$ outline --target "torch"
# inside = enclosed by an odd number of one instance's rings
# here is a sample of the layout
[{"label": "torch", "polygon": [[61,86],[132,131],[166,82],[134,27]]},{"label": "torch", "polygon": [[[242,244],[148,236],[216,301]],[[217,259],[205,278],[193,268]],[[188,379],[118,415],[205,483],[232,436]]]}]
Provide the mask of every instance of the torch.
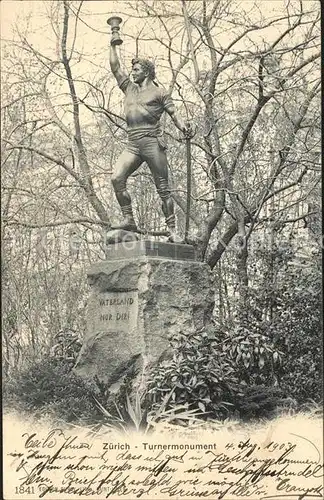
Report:
[{"label": "torch", "polygon": [[112,26],[111,27],[112,36],[111,43],[113,45],[120,45],[124,42],[121,38],[119,33],[120,29],[120,25],[122,21],[121,17],[115,16],[111,16],[107,21],[108,25]]}]

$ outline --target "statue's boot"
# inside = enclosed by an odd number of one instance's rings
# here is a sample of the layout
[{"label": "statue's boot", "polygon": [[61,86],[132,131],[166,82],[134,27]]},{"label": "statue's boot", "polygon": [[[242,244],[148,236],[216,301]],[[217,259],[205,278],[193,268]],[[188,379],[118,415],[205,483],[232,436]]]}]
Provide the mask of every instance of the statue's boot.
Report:
[{"label": "statue's boot", "polygon": [[175,219],[175,215],[173,214],[167,217],[166,218],[166,223],[170,232],[170,237],[169,235],[168,241],[174,243],[183,243],[183,238],[178,234],[176,230]]},{"label": "statue's boot", "polygon": [[128,231],[138,231],[138,229],[135,221],[134,218],[131,205],[127,205],[125,206],[121,206],[121,209],[124,219],[122,223],[116,226],[113,226],[113,229],[120,229]]}]

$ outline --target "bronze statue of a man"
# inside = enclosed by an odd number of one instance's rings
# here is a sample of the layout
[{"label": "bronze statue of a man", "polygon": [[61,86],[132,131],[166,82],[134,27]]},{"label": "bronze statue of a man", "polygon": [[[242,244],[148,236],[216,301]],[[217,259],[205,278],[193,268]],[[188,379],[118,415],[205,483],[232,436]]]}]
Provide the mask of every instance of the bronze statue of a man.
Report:
[{"label": "bronze statue of a man", "polygon": [[128,177],[138,169],[141,164],[145,161],[150,169],[159,195],[162,201],[162,208],[170,234],[169,241],[179,241],[175,227],[174,205],[168,182],[168,172],[166,152],[166,147],[164,143],[160,126],[160,119],[164,111],[168,113],[179,130],[186,134],[190,132],[190,126],[185,124],[176,116],[174,103],[168,93],[155,83],[155,68],[153,63],[146,59],[132,59],[132,80],[121,68],[117,52],[116,45],[121,43],[120,38],[117,42],[113,35],[110,47],[110,66],[120,88],[125,93],[125,109],[128,137],[128,144],[116,163],[111,180],[119,204],[124,218],[123,222],[118,228],[133,231],[137,229],[132,210],[131,199],[126,186]]}]

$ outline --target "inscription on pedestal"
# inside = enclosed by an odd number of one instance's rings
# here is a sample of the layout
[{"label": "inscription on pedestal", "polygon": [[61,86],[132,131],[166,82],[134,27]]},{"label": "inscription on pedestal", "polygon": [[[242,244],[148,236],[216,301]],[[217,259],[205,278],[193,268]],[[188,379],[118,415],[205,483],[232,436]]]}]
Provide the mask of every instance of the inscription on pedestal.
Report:
[{"label": "inscription on pedestal", "polygon": [[131,329],[136,328],[138,307],[138,291],[119,291],[117,292],[107,292],[101,293],[98,297],[96,322],[100,329],[107,331],[129,332]]}]

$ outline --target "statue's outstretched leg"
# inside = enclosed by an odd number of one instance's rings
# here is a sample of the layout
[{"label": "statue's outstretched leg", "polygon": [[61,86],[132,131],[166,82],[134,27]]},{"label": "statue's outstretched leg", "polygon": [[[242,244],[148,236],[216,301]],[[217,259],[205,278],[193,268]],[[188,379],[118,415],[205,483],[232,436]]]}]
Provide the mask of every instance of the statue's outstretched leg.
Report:
[{"label": "statue's outstretched leg", "polygon": [[117,160],[111,180],[117,200],[121,208],[124,220],[120,225],[113,227],[116,229],[122,229],[136,232],[137,228],[134,218],[132,209],[131,198],[127,190],[126,185],[128,177],[141,165],[142,161],[141,157],[125,150]]},{"label": "statue's outstretched leg", "polygon": [[165,149],[161,147],[157,139],[149,138],[146,145],[144,158],[146,161],[153,175],[157,190],[162,202],[162,210],[164,214],[167,226],[170,231],[169,241],[174,242],[183,242],[182,238],[176,233],[176,225],[174,209],[174,203],[172,199],[168,182],[168,170]]}]

